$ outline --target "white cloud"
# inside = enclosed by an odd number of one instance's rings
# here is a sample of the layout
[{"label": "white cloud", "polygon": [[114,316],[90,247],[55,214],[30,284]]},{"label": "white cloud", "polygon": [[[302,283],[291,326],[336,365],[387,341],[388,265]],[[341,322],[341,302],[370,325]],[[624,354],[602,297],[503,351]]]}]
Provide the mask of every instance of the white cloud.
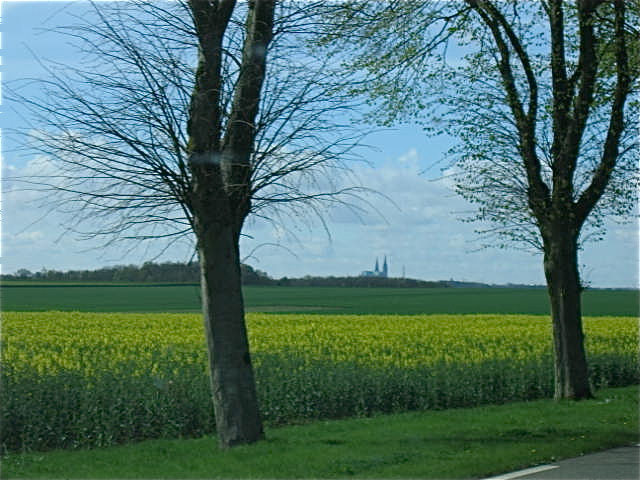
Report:
[{"label": "white cloud", "polygon": [[[21,167],[9,164],[2,164],[2,230],[1,234],[2,252],[2,272],[9,273],[24,268],[34,271],[44,268],[61,270],[74,269],[92,269],[107,265],[127,263],[139,264],[156,257],[167,244],[160,241],[153,243],[130,242],[104,248],[105,239],[82,240],[67,228],[75,221],[73,214],[66,214],[55,208],[54,198],[51,193],[17,180],[38,176],[55,177],[57,170],[55,164],[46,157],[40,156],[32,159]],[[175,245],[162,259],[183,261],[191,258],[192,249],[186,245]]]},{"label": "white cloud", "polygon": [[45,236],[44,232],[37,230],[35,231],[26,231],[20,232],[16,234],[7,234],[7,238],[12,242],[19,242],[27,245],[31,244],[35,244],[39,241],[43,239]]},{"label": "white cloud", "polygon": [[[332,232],[331,241],[319,232],[303,234],[298,245],[290,245],[296,252],[297,258],[276,250],[270,251],[262,250],[258,256],[259,267],[275,276],[324,275],[355,275],[363,270],[372,268],[376,257],[388,256],[391,275],[402,276],[403,266],[407,276],[436,280],[454,277],[458,279],[491,281],[490,278],[477,278],[482,269],[474,266],[474,258],[479,264],[483,256],[468,252],[476,247],[468,241],[474,237],[472,226],[459,222],[457,213],[468,208],[467,204],[450,190],[450,185],[444,180],[431,180],[422,175],[417,150],[411,149],[394,161],[389,160],[376,168],[361,167],[354,171],[361,183],[383,195],[371,195],[368,199],[372,206],[366,214],[357,216],[344,207],[332,211],[328,222]],[[537,267],[533,263],[532,268],[534,277]],[[253,241],[259,242],[257,234]],[[268,241],[277,241],[273,236]]]},{"label": "white cloud", "polygon": [[[266,229],[254,230],[255,238],[242,244],[246,252],[252,243],[278,243],[293,251],[295,256],[284,248],[264,247],[258,250],[253,260],[256,266],[275,277],[311,275],[356,275],[364,270],[373,268],[376,257],[388,256],[391,276],[401,276],[404,269],[408,277],[436,280],[450,279],[499,283],[545,284],[540,254],[511,250],[483,249],[475,230],[477,226],[461,222],[461,218],[473,208],[453,192],[450,178],[432,180],[421,174],[420,157],[418,150],[409,149],[395,161],[390,159],[375,168],[359,167],[355,172],[362,184],[390,198],[373,195],[368,198],[373,207],[366,214],[357,216],[345,208],[333,209],[328,218],[331,240],[320,230],[296,230],[298,239],[294,242],[280,231],[277,237]],[[616,227],[603,243],[588,246],[580,259],[592,266],[587,279],[595,286],[629,287],[637,284],[637,236],[630,236],[627,228]]]},{"label": "white cloud", "polygon": [[[358,216],[344,206],[330,210],[326,218],[329,234],[325,232],[320,222],[301,217],[284,216],[280,225],[257,219],[249,220],[241,243],[242,253],[250,264],[269,273],[272,277],[315,275],[356,275],[373,267],[376,258],[388,257],[390,274],[432,280],[450,279],[496,283],[544,283],[541,256],[520,251],[481,249],[474,225],[460,222],[461,212],[471,209],[467,203],[452,192],[450,181],[446,179],[434,180],[422,175],[418,150],[409,149],[395,161],[389,159],[376,167],[360,166],[354,171],[361,183],[382,194],[368,196],[371,208]],[[98,242],[79,241],[72,235],[62,235],[69,219],[56,211],[48,212],[45,205],[38,204],[35,193],[16,190],[3,195],[2,263],[4,272],[10,273],[20,268],[38,270],[43,267],[54,269],[97,268],[105,264],[140,263],[152,259],[165,245],[158,243],[149,244],[150,249],[138,248],[128,254],[127,245],[103,250]],[[584,278],[594,286],[629,287],[638,284],[638,222],[626,225],[611,225],[609,235],[603,242],[587,246],[581,256]],[[20,168],[8,165],[2,170],[16,176],[31,172],[51,171],[44,159],[37,159]],[[159,260],[187,260],[191,258],[192,246],[180,245],[170,249]]]}]

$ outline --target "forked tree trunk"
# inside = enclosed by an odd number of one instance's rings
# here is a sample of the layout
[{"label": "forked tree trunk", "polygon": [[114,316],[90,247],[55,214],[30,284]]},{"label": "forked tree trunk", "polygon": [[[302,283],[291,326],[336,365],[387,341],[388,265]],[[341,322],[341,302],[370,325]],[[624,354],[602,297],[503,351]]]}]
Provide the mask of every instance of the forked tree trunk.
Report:
[{"label": "forked tree trunk", "polygon": [[233,226],[223,226],[214,230],[198,234],[201,277],[203,316],[208,348],[212,395],[218,440],[221,448],[228,448],[236,445],[255,442],[265,437],[259,412],[257,396],[245,322],[237,235]]},{"label": "forked tree trunk", "polygon": [[583,399],[592,397],[588,374],[588,369],[584,346],[584,337],[582,327],[581,304],[581,287],[578,269],[578,257],[577,236],[557,231],[552,237],[545,240],[545,251],[544,266],[551,306],[553,329],[555,369],[555,387],[554,398],[559,399]]},{"label": "forked tree trunk", "polygon": [[[235,83],[225,77],[223,60],[225,45],[224,36],[233,15],[236,4],[235,0],[217,2],[201,0],[190,0],[190,6],[199,41],[199,56],[196,80],[192,94],[187,127],[189,138],[189,165],[192,175],[189,205],[192,215],[192,225],[196,234],[201,271],[202,307],[207,340],[213,403],[219,444],[223,448],[254,442],[264,438],[245,323],[240,271],[239,238],[242,224],[250,210],[251,193],[251,155],[255,141],[256,129],[255,120],[260,106],[260,94],[266,73],[266,53],[272,34],[275,0],[257,0],[248,2],[248,8],[242,57]],[[223,94],[233,93],[232,105],[227,105]]]}]

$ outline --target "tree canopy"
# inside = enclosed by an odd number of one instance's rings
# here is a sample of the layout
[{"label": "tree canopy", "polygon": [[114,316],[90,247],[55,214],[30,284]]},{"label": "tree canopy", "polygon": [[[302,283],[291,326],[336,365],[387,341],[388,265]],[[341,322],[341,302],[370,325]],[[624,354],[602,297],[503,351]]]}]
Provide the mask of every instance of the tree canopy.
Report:
[{"label": "tree canopy", "polygon": [[[375,107],[368,116],[384,124],[396,121],[423,121],[428,133],[453,135],[459,142],[448,152],[458,192],[478,207],[474,219],[485,222],[492,246],[524,244],[542,252],[554,326],[556,398],[587,398],[591,396],[581,320],[581,289],[578,252],[584,239],[602,237],[605,217],[624,218],[636,212],[640,179],[636,118],[631,114],[639,105],[632,95],[638,88],[638,2],[586,0],[571,2],[552,0],[536,2],[463,0],[450,2],[348,2],[319,46],[328,46],[344,63],[345,68],[362,75],[367,81],[351,92],[368,98]],[[345,49],[357,56],[352,62]]]},{"label": "tree canopy", "polygon": [[[554,182],[554,155],[564,140],[553,133],[573,115],[580,117],[565,141],[574,144],[571,195],[586,223],[581,241],[603,239],[606,218],[623,221],[636,213],[639,182],[637,132],[633,112],[639,107],[637,98],[640,58],[638,2],[627,2],[624,25],[616,27],[613,2],[593,2],[592,52],[588,54],[580,36],[580,12],[576,4],[562,3],[561,32],[553,33],[546,21],[556,2],[486,2],[480,1],[428,2],[400,1],[372,2],[348,1],[321,44],[329,48],[345,68],[358,73],[363,80],[349,92],[366,97],[371,107],[365,117],[376,124],[390,125],[396,122],[419,123],[429,136],[447,135],[458,140],[445,156],[446,175],[453,175],[458,192],[478,207],[471,220],[479,220],[488,245],[543,249],[538,223],[527,197],[530,187],[551,192]],[[611,176],[600,167],[605,151],[609,119],[617,88],[625,90],[619,146]],[[531,182],[522,156],[521,131],[526,121],[532,134],[531,156],[536,158],[538,180]],[[617,80],[615,39],[624,39],[628,87],[622,87]],[[550,49],[555,34],[563,37],[562,51]],[[508,67],[512,83],[507,92],[501,69]],[[490,26],[478,11],[486,11],[497,15]],[[553,82],[559,68],[565,69],[563,82]],[[553,116],[561,94],[564,113]],[[500,30],[501,45],[496,42],[491,29]],[[551,59],[562,54],[561,66]],[[602,195],[594,202],[595,190]],[[519,111],[517,120],[513,108]]]}]

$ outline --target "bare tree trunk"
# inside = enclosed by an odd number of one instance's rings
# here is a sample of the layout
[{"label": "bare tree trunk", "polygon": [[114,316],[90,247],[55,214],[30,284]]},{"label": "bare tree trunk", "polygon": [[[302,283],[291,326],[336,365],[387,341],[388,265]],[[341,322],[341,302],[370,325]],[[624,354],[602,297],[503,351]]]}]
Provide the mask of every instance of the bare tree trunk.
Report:
[{"label": "bare tree trunk", "polygon": [[255,442],[265,437],[259,412],[257,396],[245,322],[237,234],[236,230],[230,225],[206,231],[198,235],[204,325],[208,344],[208,348],[212,395],[218,439],[221,448],[228,448],[235,445]]},{"label": "bare tree trunk", "polygon": [[[221,448],[255,442],[264,438],[246,329],[241,284],[239,238],[242,224],[251,209],[251,153],[254,147],[256,130],[255,119],[259,109],[260,95],[266,72],[266,51],[272,36],[275,0],[249,1],[243,50],[231,110],[227,112],[221,94],[225,79],[223,64],[224,38],[236,5],[236,0],[214,2],[191,0],[190,5],[199,40],[199,56],[196,80],[192,94],[187,129],[189,136],[189,165],[192,175],[189,208],[193,215],[193,227],[197,237],[200,262],[203,316],[208,348],[212,395],[218,440]],[[228,112],[228,126],[223,129],[223,120]]]},{"label": "bare tree trunk", "polygon": [[555,234],[545,240],[545,251],[544,266],[550,300],[553,325],[554,353],[555,359],[555,389],[554,398],[559,399],[583,399],[593,397],[589,383],[587,362],[584,347],[581,312],[581,287],[578,269],[577,252],[577,236],[566,232],[566,227],[564,232],[556,230]]}]

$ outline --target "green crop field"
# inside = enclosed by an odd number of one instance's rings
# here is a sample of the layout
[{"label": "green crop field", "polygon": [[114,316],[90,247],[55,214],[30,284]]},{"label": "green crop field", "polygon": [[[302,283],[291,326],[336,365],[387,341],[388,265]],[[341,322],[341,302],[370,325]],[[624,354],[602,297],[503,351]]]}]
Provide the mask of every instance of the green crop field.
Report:
[{"label": "green crop field", "polygon": [[[412,410],[442,409],[547,397],[553,394],[553,369],[550,320],[546,315],[326,315],[248,313],[248,326],[262,414],[268,425]],[[33,449],[96,447],[151,438],[200,436],[214,431],[202,324],[198,314],[154,314],[59,312],[3,313],[2,353],[3,357],[0,445],[11,452]],[[628,317],[590,317],[585,319],[586,345],[589,358],[591,383],[598,389],[639,383],[637,319]]]},{"label": "green crop field", "polygon": [[[263,418],[272,426],[286,423],[410,410],[439,409],[549,397],[553,388],[553,366],[548,301],[545,289],[469,288],[353,288],[313,287],[245,287],[247,317]],[[198,285],[90,285],[5,283],[0,290],[3,312],[1,348],[3,401],[0,407],[0,445],[8,451],[95,447],[150,438],[198,436],[215,431],[206,368],[206,351],[199,311]],[[591,380],[595,388],[638,384],[638,291],[588,290],[584,296],[585,328]]]},{"label": "green crop field", "polygon": [[[245,286],[245,303],[248,311],[275,312],[355,314],[427,314],[444,313],[455,314],[478,313],[529,314],[549,314],[548,301],[545,289],[503,288],[362,288]],[[46,311],[50,310],[69,311],[119,312],[197,312],[200,307],[199,287],[195,285],[81,285],[47,284],[36,285],[4,283],[0,289],[0,299],[3,311]],[[584,315],[595,316],[640,316],[640,296],[638,290],[587,290],[582,298]]]}]

